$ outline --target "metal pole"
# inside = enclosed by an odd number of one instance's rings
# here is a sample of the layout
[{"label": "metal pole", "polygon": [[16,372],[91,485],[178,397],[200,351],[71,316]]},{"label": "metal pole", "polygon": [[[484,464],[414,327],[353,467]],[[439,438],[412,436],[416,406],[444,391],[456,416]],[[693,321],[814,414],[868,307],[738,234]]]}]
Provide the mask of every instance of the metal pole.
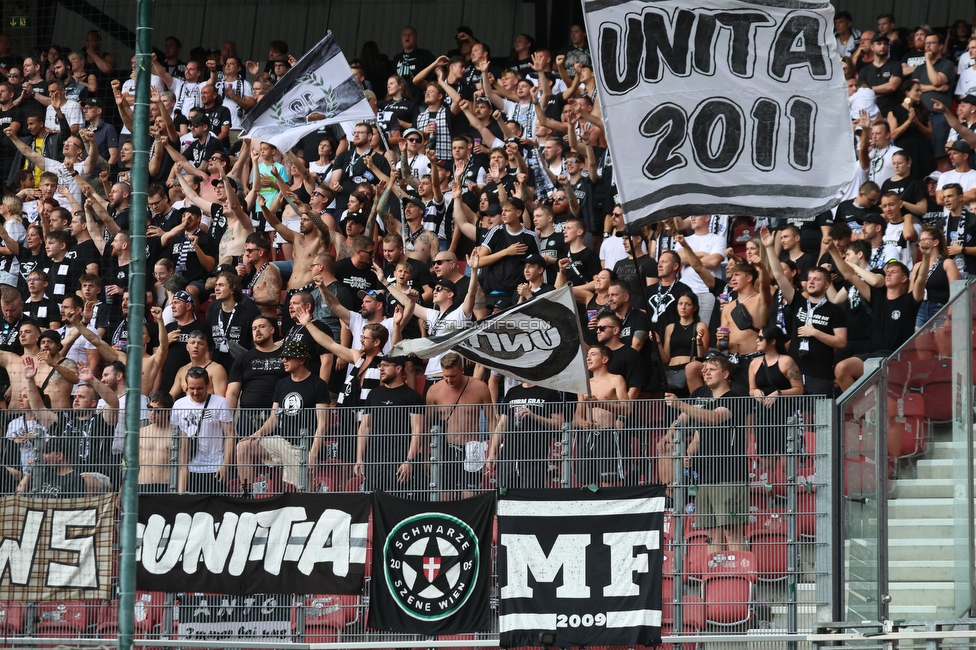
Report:
[{"label": "metal pole", "polygon": [[[149,149],[149,108],[154,0],[137,0],[136,53],[136,90],[133,121],[133,140],[134,156],[132,165],[131,242],[132,255],[129,280],[128,341],[142,341],[145,304],[146,227]],[[142,386],[142,356],[137,347],[131,348],[135,353],[127,354],[125,428],[126,432],[121,496],[122,514],[120,537],[121,551],[119,578],[119,625],[118,650],[130,650],[133,646],[134,629],[136,528],[138,512],[138,455]]]}]

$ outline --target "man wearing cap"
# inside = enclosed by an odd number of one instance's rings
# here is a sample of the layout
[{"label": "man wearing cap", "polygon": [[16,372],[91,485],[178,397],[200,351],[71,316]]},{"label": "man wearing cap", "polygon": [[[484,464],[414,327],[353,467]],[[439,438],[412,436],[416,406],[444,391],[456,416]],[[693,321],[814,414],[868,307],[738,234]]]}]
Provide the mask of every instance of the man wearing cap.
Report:
[{"label": "man wearing cap", "polygon": [[540,254],[538,236],[523,226],[522,217],[525,207],[524,202],[520,198],[506,196],[506,200],[502,204],[502,224],[489,231],[479,249],[478,268],[485,268],[484,277],[481,278],[489,308],[503,309],[511,304],[511,298],[523,278],[524,261],[527,256]]},{"label": "man wearing cap", "polygon": [[193,166],[201,169],[206,167],[206,163],[215,152],[223,150],[223,146],[218,138],[213,135],[210,130],[210,123],[204,114],[198,113],[189,119],[190,132],[194,139],[181,153]]},{"label": "man wearing cap", "polygon": [[183,206],[181,211],[182,227],[178,235],[171,240],[164,251],[163,256],[173,261],[176,273],[183,275],[189,282],[187,289],[196,300],[200,299],[204,290],[204,280],[216,266],[218,249],[211,235],[200,228],[202,216],[201,211],[197,206]]},{"label": "man wearing cap", "polygon": [[414,178],[421,178],[431,173],[431,162],[424,152],[424,135],[417,129],[412,127],[403,131],[399,146],[401,154],[400,159],[400,167],[401,177],[405,179]]},{"label": "man wearing cap", "polygon": [[180,368],[190,362],[190,357],[186,345],[189,333],[195,331],[204,331],[206,326],[203,322],[197,319],[192,296],[185,290],[174,292],[171,304],[173,316],[175,320],[166,326],[169,349],[160,373],[157,389],[167,391],[173,386],[177,374]]},{"label": "man wearing cap", "polygon": [[118,135],[116,129],[102,119],[105,106],[100,98],[90,97],[80,102],[86,122],[85,128],[94,133],[96,146],[101,157],[113,167],[118,164],[119,156],[119,148]]},{"label": "man wearing cap", "polygon": [[545,261],[541,254],[533,254],[526,257],[523,269],[523,274],[525,281],[519,284],[512,298],[513,303],[520,304],[536,297],[554,290],[553,286],[545,282]]},{"label": "man wearing cap", "polygon": [[287,376],[276,384],[270,418],[248,438],[243,439],[237,444],[238,474],[245,485],[253,482],[256,467],[259,462],[283,467],[283,481],[300,488],[305,482],[300,474],[302,451],[308,449],[308,469],[314,472],[326,431],[327,409],[330,399],[327,384],[308,370],[306,364],[309,353],[307,347],[299,341],[290,341],[281,347],[280,353]]},{"label": "man wearing cap", "polygon": [[898,106],[902,98],[901,85],[903,74],[900,62],[889,58],[889,39],[884,35],[879,33],[873,36],[871,43],[874,60],[860,70],[859,77],[868,84],[875,93],[878,106],[882,116],[886,116]]},{"label": "man wearing cap", "polygon": [[962,199],[964,204],[968,204],[976,199],[976,171],[971,168],[969,162],[969,156],[973,150],[966,141],[959,139],[954,141],[946,148],[952,165],[953,169],[942,172],[938,180],[936,195],[936,200],[939,204],[944,206],[943,189],[946,185],[953,183],[958,184],[962,187],[963,193]]},{"label": "man wearing cap", "polygon": [[404,497],[411,496],[411,479],[420,457],[424,414],[424,400],[416,391],[406,385],[402,379],[404,360],[399,357],[382,356],[377,359],[381,385],[371,390],[365,401],[366,408],[359,426],[357,439],[355,473],[365,477],[365,490],[370,491],[381,490]]}]

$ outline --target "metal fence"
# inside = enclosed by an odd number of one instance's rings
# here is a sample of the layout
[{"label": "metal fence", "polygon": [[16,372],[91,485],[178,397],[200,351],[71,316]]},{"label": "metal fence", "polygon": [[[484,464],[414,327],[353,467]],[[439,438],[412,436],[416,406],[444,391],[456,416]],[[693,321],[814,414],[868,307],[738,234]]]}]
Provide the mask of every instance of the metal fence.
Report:
[{"label": "metal fence", "polygon": [[[663,593],[664,634],[690,635],[757,635],[809,631],[817,620],[828,620],[833,577],[830,496],[832,402],[808,397],[692,399],[669,405],[663,400],[616,402],[563,402],[555,392],[530,392],[512,404],[385,407],[365,411],[334,409],[287,414],[283,412],[149,409],[141,428],[138,479],[141,493],[205,492],[259,499],[290,491],[325,492],[385,490],[411,499],[441,501],[501,488],[581,489],[586,487],[662,483],[668,485]],[[214,594],[138,592],[135,615],[138,638],[227,643],[273,639],[279,642],[397,644],[414,647],[428,639],[371,631],[365,623],[372,582],[368,571],[363,595],[287,594],[245,597]],[[31,472],[19,485],[27,493],[70,496],[76,491],[116,490],[123,475],[119,456],[111,450],[115,431],[103,412],[27,413],[6,411],[7,431],[21,431],[14,468]],[[9,637],[112,638],[117,630],[117,601],[1,604],[0,634]],[[458,647],[497,643],[497,578],[493,571],[493,630],[455,638]],[[75,480],[67,480],[61,454],[73,459]],[[264,425],[276,416],[278,428]]]}]

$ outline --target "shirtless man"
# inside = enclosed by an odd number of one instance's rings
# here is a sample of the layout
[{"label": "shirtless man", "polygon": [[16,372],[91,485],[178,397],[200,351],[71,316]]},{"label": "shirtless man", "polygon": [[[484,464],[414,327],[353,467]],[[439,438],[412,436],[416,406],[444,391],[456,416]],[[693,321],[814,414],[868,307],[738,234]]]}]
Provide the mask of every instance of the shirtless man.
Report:
[{"label": "shirtless man", "polygon": [[140,428],[139,443],[139,473],[138,480],[140,493],[165,493],[170,491],[173,464],[172,459],[173,430],[170,421],[170,411],[174,402],[172,396],[163,390],[150,395],[149,406],[149,423]]},{"label": "shirtless man", "polygon": [[[155,352],[151,356],[146,350],[151,340],[147,325],[143,325],[143,336],[140,348],[143,356],[142,367],[142,395],[148,395],[152,390],[156,376],[162,366],[168,352],[169,344],[169,337],[162,319],[162,309],[157,306],[152,306],[150,312],[157,323],[159,344]],[[68,321],[75,329],[65,340],[64,344],[69,347],[79,335],[95,346],[104,363],[108,364],[117,361],[125,364],[127,360],[127,353],[105,342],[94,332],[82,323],[81,314],[71,314],[72,321]]]},{"label": "shirtless man", "polygon": [[742,390],[748,391],[748,370],[751,359],[762,355],[757,350],[757,334],[767,323],[769,314],[770,292],[769,280],[765,266],[760,263],[761,271],[749,262],[731,265],[728,270],[728,287],[737,291],[737,298],[722,307],[721,318],[721,326],[729,329],[728,348],[730,355],[737,355],[738,363],[734,368],[730,381]]},{"label": "shirtless man", "polygon": [[206,336],[203,332],[191,332],[188,336],[186,348],[191,360],[179,370],[173,385],[169,391],[174,400],[183,395],[186,389],[186,373],[188,369],[194,366],[204,367],[209,376],[213,394],[223,397],[225,395],[228,380],[226,371],[221,364],[212,362]]},{"label": "shirtless man", "polygon": [[50,400],[51,408],[58,409],[70,409],[72,402],[72,387],[80,381],[76,363],[63,357],[64,347],[59,333],[54,330],[47,330],[40,334],[39,343],[39,352],[36,357],[36,364],[37,374],[35,380],[41,393],[48,396]]},{"label": "shirtless man", "polygon": [[[434,384],[427,393],[426,401],[428,405],[441,407],[431,411],[435,419],[433,423],[442,427],[446,444],[444,452],[443,473],[445,491],[442,496],[446,500],[456,498],[457,492],[461,492],[463,498],[473,497],[482,487],[482,468],[486,461],[486,452],[479,438],[479,419],[483,411],[489,430],[495,430],[497,415],[487,384],[481,380],[463,375],[463,357],[451,351],[441,359],[443,379]],[[477,466],[476,471],[468,471],[467,466]]]},{"label": "shirtless man", "polygon": [[[438,236],[424,228],[423,220],[425,213],[425,205],[421,198],[414,196],[408,196],[405,201],[403,207],[407,231],[403,238],[407,257],[417,260],[429,265],[430,261],[440,250]],[[401,224],[389,216],[388,212],[381,212],[384,224],[389,234],[400,234]]]},{"label": "shirtless man", "polygon": [[293,246],[292,271],[287,284],[288,289],[299,289],[311,283],[313,274],[312,265],[315,255],[328,250],[328,243],[331,239],[330,232],[320,217],[303,204],[297,207],[296,211],[301,213],[299,232],[293,231],[284,225],[267,207],[263,197],[258,195],[257,202],[266,220],[285,240]]},{"label": "shirtless man", "polygon": [[592,373],[590,380],[590,394],[578,394],[579,403],[574,420],[574,425],[578,430],[577,450],[587,450],[579,455],[590,457],[579,467],[581,483],[589,484],[598,483],[602,486],[618,485],[624,478],[622,453],[617,422],[625,419],[631,413],[630,405],[618,403],[628,399],[626,382],[622,376],[609,373],[607,368],[614,353],[604,344],[597,344],[589,348],[585,359],[588,371]]},{"label": "shirtless man", "polygon": [[252,233],[247,236],[244,244],[242,260],[236,267],[238,275],[241,279],[244,290],[248,292],[262,314],[277,319],[278,313],[277,309],[281,301],[282,278],[280,272],[276,266],[270,262],[271,250],[270,242],[261,233]]}]

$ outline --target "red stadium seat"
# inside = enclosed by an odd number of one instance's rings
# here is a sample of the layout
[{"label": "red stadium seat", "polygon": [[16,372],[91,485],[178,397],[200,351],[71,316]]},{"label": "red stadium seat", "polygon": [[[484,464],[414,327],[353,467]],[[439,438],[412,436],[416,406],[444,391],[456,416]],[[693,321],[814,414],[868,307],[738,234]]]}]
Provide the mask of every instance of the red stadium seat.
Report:
[{"label": "red stadium seat", "polygon": [[90,605],[95,601],[76,600],[72,601],[60,601],[42,602],[37,604],[37,614],[38,622],[35,628],[36,636],[44,638],[58,638],[79,636],[87,633],[89,622],[89,613]]},{"label": "red stadium seat", "polygon": [[797,496],[797,532],[800,537],[813,538],[816,534],[816,493],[812,492],[799,492]]},{"label": "red stadium seat", "polygon": [[0,635],[4,636],[21,634],[24,630],[24,609],[21,604],[14,602],[10,602],[0,601]]},{"label": "red stadium seat", "polygon": [[726,553],[714,553],[709,556],[702,584],[702,595],[707,623],[720,626],[734,626],[746,623],[752,618],[752,597],[754,585],[757,580],[757,565],[755,555],[748,551],[733,551]]},{"label": "red stadium seat", "polygon": [[758,579],[765,582],[769,582],[781,580],[787,576],[788,554],[788,529],[785,510],[768,510],[757,513],[754,521],[748,525],[745,535],[751,550],[756,556]]}]

